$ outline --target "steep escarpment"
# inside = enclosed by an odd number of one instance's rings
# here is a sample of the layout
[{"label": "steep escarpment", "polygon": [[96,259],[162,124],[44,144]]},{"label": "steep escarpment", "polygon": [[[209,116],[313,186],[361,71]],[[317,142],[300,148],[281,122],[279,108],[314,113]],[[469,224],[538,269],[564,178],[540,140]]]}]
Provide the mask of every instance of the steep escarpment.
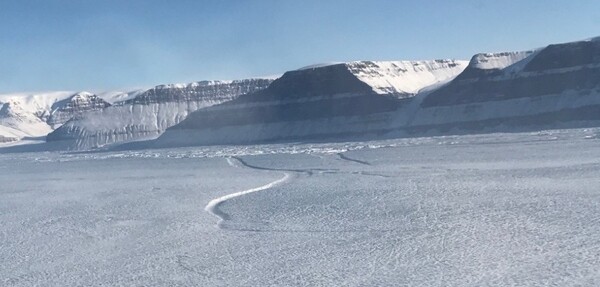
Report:
[{"label": "steep escarpment", "polygon": [[75,117],[79,117],[88,112],[101,110],[112,105],[96,95],[85,92],[80,92],[64,100],[54,103],[51,108],[50,114],[46,122],[55,129],[59,127],[68,121]]},{"label": "steep escarpment", "polygon": [[460,73],[467,62],[448,60],[414,62],[355,62],[313,67],[287,72],[263,91],[247,95],[233,101],[196,112],[179,124],[171,128],[154,143],[158,146],[168,146],[206,144],[224,144],[338,137],[358,133],[370,133],[386,127],[395,119],[393,113],[412,103],[411,99],[419,90],[448,80]]},{"label": "steep escarpment", "polygon": [[365,139],[384,137],[399,137],[482,132],[537,130],[551,128],[600,126],[600,40],[596,39],[551,45],[531,51],[476,54],[470,61],[441,60],[425,61],[368,61],[315,65],[288,72],[276,80],[258,79],[231,81],[206,81],[189,84],[161,85],[140,93],[123,94],[118,102],[104,101],[92,94],[66,95],[48,97],[42,102],[0,98],[0,136],[6,141],[48,133],[47,141],[64,141],[70,148],[86,149],[123,142],[145,140],[143,147],[159,147],[313,140],[317,141]]},{"label": "steep escarpment", "polygon": [[417,112],[411,125],[418,126],[438,127],[448,131],[452,129],[483,130],[509,130],[516,128],[555,127],[569,125],[585,125],[600,119],[600,54],[600,41],[580,41],[553,45],[534,51],[515,53],[483,54],[474,56],[466,70],[453,81],[430,94],[423,101],[421,107]]},{"label": "steep escarpment", "polygon": [[83,149],[121,142],[150,138],[160,135],[165,129],[178,123],[187,117],[193,111],[232,100],[243,94],[250,93],[266,88],[272,81],[271,79],[246,79],[248,80],[224,81],[206,81],[184,84],[160,85],[146,91],[133,98],[107,108],[71,120],[47,136],[47,141],[63,141],[72,148]]},{"label": "steep escarpment", "polygon": [[352,139],[358,137],[386,137],[479,132],[535,130],[549,128],[592,126],[600,124],[600,43],[597,39],[552,45],[532,51],[478,54],[473,57],[464,71],[459,62],[444,61],[414,62],[355,62],[313,67],[287,73],[264,91],[193,114],[180,124],[171,128],[155,142],[156,146],[253,143],[260,142],[307,140]]}]

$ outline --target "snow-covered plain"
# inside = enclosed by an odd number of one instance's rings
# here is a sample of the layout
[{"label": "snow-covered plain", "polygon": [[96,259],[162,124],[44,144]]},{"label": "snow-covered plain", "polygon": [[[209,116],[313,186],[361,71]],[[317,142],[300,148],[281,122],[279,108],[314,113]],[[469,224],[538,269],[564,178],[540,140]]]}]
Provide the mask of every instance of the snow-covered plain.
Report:
[{"label": "snow-covered plain", "polygon": [[576,129],[514,134],[498,134],[401,139],[369,142],[208,147],[99,153],[20,153],[0,155],[0,285],[5,286],[549,286],[600,286],[600,129]]}]

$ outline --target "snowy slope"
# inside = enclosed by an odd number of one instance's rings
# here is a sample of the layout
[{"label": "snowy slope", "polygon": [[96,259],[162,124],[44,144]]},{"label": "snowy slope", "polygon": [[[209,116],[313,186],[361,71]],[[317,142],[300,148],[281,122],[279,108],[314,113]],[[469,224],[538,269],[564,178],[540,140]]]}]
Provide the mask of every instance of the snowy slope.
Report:
[{"label": "snowy slope", "polygon": [[240,95],[266,88],[273,81],[269,79],[246,79],[248,80],[225,81],[205,81],[183,84],[160,85],[138,94],[134,97],[105,109],[79,117],[67,123],[48,135],[47,141],[67,141],[72,148],[84,149],[122,142],[156,137],[167,128],[176,124],[185,119],[190,112],[234,99]]},{"label": "snowy slope", "polygon": [[423,100],[422,109],[418,110],[411,125],[424,126],[443,125],[446,129],[470,126],[474,128],[479,125],[488,128],[496,126],[519,127],[530,125],[549,125],[575,121],[588,122],[600,120],[598,113],[600,109],[600,42],[591,40],[551,45],[535,51],[515,53],[484,54],[475,56],[463,74],[447,85],[433,92]]},{"label": "snowy slope", "polygon": [[437,60],[433,61],[390,61],[386,62],[380,61],[370,62],[372,61],[353,62],[345,64],[349,70],[360,80],[372,87],[373,91],[379,94],[393,94],[408,97],[415,95],[421,90],[426,87],[453,79],[457,75],[464,70],[467,65],[466,61],[444,60]]},{"label": "snowy slope", "polygon": [[0,285],[13,287],[54,286],[478,286],[600,286],[599,264],[600,210],[600,128],[513,134],[429,137],[380,141],[231,146],[95,153],[44,153],[0,154],[0,259]]},{"label": "snowy slope", "polygon": [[448,81],[460,73],[467,65],[467,61],[443,60],[432,61],[376,62],[365,61],[326,65],[317,65],[288,72],[274,82],[265,90],[239,98],[230,102],[193,113],[186,120],[170,129],[153,144],[158,146],[244,143],[311,138],[325,138],[333,134],[363,132],[382,127],[389,119],[383,114],[395,112],[411,103],[411,99],[419,91]]},{"label": "snowy slope", "polygon": [[315,72],[324,68],[332,68],[332,66],[343,66],[353,75],[359,80],[369,86],[373,92],[383,95],[395,95],[401,98],[407,98],[413,96],[423,89],[433,85],[449,81],[464,70],[467,66],[468,62],[464,61],[444,59],[446,60],[414,61],[358,61],[343,63],[336,62],[332,63],[324,63],[312,65],[301,68],[295,71],[304,71],[311,70]]},{"label": "snowy slope", "polygon": [[484,53],[473,56],[469,64],[470,68],[485,70],[498,69],[503,69],[523,60],[532,55],[535,51],[523,51],[521,52],[514,52],[492,53]]},{"label": "snowy slope", "polygon": [[[505,131],[569,125],[582,126],[598,125],[600,117],[600,40],[594,39],[553,45],[529,51],[476,54],[470,61],[440,60],[424,61],[365,61],[318,64],[287,72],[279,79],[256,79],[233,81],[206,81],[187,84],[160,85],[143,92],[107,93],[113,106],[101,109],[90,101],[72,101],[83,107],[94,107],[63,124],[73,112],[69,110],[64,117],[52,108],[59,107],[68,109],[68,105],[57,104],[62,101],[48,96],[43,103],[34,105],[28,101],[3,105],[0,111],[3,139],[42,135],[60,126],[47,137],[47,141],[66,141],[74,148],[84,149],[122,142],[161,138],[149,144],[157,146],[251,143],[277,141],[346,139],[358,137],[419,136],[425,134],[465,133],[501,130]],[[48,127],[49,119],[56,118],[56,123]]]},{"label": "snowy slope", "polygon": [[16,139],[20,139],[26,137],[38,137],[45,136],[54,129],[74,117],[90,111],[101,109],[110,105],[110,104],[94,94],[86,92],[80,92],[63,91],[59,92],[40,93],[22,94],[10,94],[0,95],[0,126],[3,131],[2,133]]},{"label": "snowy slope", "polygon": [[476,54],[463,71],[461,64],[444,61],[414,62],[356,62],[309,67],[286,73],[266,90],[244,98],[194,113],[180,124],[171,128],[152,144],[156,146],[231,144],[280,141],[314,140],[319,141],[380,137],[417,136],[435,134],[536,130],[547,128],[593,126],[600,125],[600,43],[597,39],[552,45],[532,51]]},{"label": "snowy slope", "polygon": [[46,122],[51,113],[52,107],[55,103],[65,100],[72,96],[74,92],[52,92],[50,93],[26,94],[14,94],[0,95],[0,125],[5,130],[10,130],[13,135],[18,138],[29,136],[34,137],[43,136],[52,131],[52,127]]},{"label": "snowy slope", "polygon": [[98,96],[111,104],[117,104],[132,99],[149,89],[145,88],[141,88],[143,89],[133,89],[129,91],[110,91],[97,93]]},{"label": "snowy slope", "polygon": [[86,113],[103,109],[110,106],[110,104],[94,94],[86,92],[80,92],[64,100],[56,102],[52,105],[50,115],[48,118],[47,122],[54,130],[73,118],[79,117]]},{"label": "snowy slope", "polygon": [[22,138],[26,136],[27,136],[27,134],[21,131],[11,127],[0,125],[0,143],[12,142],[17,141]]}]

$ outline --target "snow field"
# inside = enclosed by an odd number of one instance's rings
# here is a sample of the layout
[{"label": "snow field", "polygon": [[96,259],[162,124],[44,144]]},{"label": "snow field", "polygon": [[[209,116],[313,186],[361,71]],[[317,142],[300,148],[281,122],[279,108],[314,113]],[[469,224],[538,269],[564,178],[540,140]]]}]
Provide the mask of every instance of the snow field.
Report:
[{"label": "snow field", "polygon": [[[0,265],[0,286],[128,285],[145,286],[484,286],[597,286],[600,280],[597,268],[600,257],[600,156],[598,128],[527,133],[422,138],[352,143],[300,144],[190,148],[111,153],[70,154],[44,153],[0,154],[0,256],[5,264]],[[210,211],[218,210],[228,217],[215,217]],[[285,172],[291,175],[285,182],[280,180]]]}]

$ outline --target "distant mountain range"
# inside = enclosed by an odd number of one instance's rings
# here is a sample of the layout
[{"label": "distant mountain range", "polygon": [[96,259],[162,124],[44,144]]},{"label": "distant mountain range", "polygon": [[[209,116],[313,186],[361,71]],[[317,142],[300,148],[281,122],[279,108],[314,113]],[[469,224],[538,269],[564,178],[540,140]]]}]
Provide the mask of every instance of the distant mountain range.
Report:
[{"label": "distant mountain range", "polygon": [[390,124],[391,116],[412,105],[412,99],[429,88],[441,85],[459,75],[467,65],[467,61],[441,60],[411,62],[375,62],[365,61],[337,64],[287,72],[280,78],[276,80],[266,89],[192,114],[178,125],[171,128],[153,144],[157,146],[203,145],[212,144],[242,144],[259,142],[307,140],[326,140],[332,138],[349,138],[367,132],[374,132]]},{"label": "distant mountain range", "polygon": [[15,141],[26,138],[46,136],[48,142],[62,145],[66,149],[90,149],[130,142],[126,147],[163,147],[226,144],[242,144],[287,141],[327,141],[503,131],[520,131],[567,127],[600,126],[600,39],[596,39],[553,45],[531,51],[477,54],[469,61],[445,60],[417,61],[364,61],[315,65],[286,73],[276,79],[251,79],[231,81],[205,81],[182,85],[163,85],[146,90],[98,95],[87,93],[62,92],[34,95],[0,95],[0,142]]},{"label": "distant mountain range", "polygon": [[155,87],[139,94],[135,97],[118,103],[99,111],[88,113],[84,116],[75,118],[58,128],[47,136],[47,141],[64,141],[69,148],[84,149],[99,147],[106,145],[137,140],[156,138],[169,127],[177,124],[186,118],[188,114],[200,109],[234,100],[241,95],[251,93],[265,88],[271,83],[273,79],[248,79],[232,81],[205,81],[182,85],[163,85]]},{"label": "distant mountain range", "polygon": [[44,137],[54,129],[61,126],[72,118],[81,116],[88,112],[101,110],[110,106],[113,99],[117,99],[125,95],[121,93],[107,94],[105,98],[86,92],[52,92],[52,93],[0,95],[0,142],[15,141],[25,138],[29,138]]}]

